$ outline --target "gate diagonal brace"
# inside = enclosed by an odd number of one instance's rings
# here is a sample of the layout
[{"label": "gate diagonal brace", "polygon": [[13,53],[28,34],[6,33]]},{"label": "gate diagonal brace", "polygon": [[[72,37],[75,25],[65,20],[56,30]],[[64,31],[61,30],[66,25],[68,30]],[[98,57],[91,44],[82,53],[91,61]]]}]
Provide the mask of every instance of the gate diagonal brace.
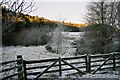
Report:
[{"label": "gate diagonal brace", "polygon": [[106,62],[114,55],[110,55],[103,63],[94,70],[92,74],[95,74]]},{"label": "gate diagonal brace", "polygon": [[84,74],[86,73],[80,70],[74,66],[70,64],[61,58],[61,61],[68,65],[76,70],[80,73],[82,73],[83,76]]},{"label": "gate diagonal brace", "polygon": [[32,79],[34,80],[38,80],[40,76],[41,76],[48,70],[58,62],[60,60],[56,60],[56,61],[47,67],[44,71],[40,72],[40,74],[38,74],[36,78]]}]

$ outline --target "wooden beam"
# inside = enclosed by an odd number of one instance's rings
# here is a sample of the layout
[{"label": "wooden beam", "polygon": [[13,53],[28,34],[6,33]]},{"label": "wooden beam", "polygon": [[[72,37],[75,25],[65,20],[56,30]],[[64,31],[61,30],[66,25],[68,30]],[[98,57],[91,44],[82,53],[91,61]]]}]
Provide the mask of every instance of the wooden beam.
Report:
[{"label": "wooden beam", "polygon": [[59,56],[59,76],[63,75],[62,74],[61,65],[61,58]]}]

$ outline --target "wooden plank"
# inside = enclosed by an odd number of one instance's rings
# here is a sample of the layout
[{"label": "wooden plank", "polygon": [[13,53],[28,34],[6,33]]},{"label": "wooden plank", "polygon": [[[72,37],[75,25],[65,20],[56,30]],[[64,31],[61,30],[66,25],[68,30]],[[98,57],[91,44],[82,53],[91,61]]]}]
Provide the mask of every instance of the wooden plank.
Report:
[{"label": "wooden plank", "polygon": [[26,74],[28,75],[27,76],[33,75],[37,75],[41,72],[31,72],[33,73],[30,72]]},{"label": "wooden plank", "polygon": [[1,79],[1,80],[5,80],[10,78],[14,76],[16,76],[23,73],[25,71],[20,71],[22,72],[18,72],[14,74],[7,76]]},{"label": "wooden plank", "polygon": [[37,60],[32,60],[26,61],[26,64],[30,64],[39,63],[48,62],[52,62],[58,59],[56,58],[52,58],[54,59],[49,59]]},{"label": "wooden plank", "polygon": [[19,68],[24,65],[18,65],[13,67],[12,67],[0,70],[0,73],[9,71],[14,69]]},{"label": "wooden plank", "polygon": [[103,67],[105,68],[100,68],[100,70],[111,69],[114,67]]},{"label": "wooden plank", "polygon": [[[27,64],[40,63],[44,62],[48,62],[52,61],[50,62],[57,60],[57,58],[52,58],[54,59],[49,59],[37,60],[32,60],[26,61],[26,65]],[[73,57],[72,57],[62,58],[62,59],[66,60],[70,60],[75,59],[84,58],[85,56],[86,55],[83,55],[79,56],[75,57],[77,56]]]},{"label": "wooden plank", "polygon": [[23,60],[21,59],[17,59],[17,60],[5,61],[0,63],[0,65],[3,65],[16,62],[19,61]]},{"label": "wooden plank", "polygon": [[[49,66],[50,65],[42,65],[44,66],[39,66],[31,67],[27,67],[26,70],[28,70],[40,68],[45,68]],[[69,64],[73,64],[74,65],[75,64],[79,64],[84,63],[86,62],[72,62]],[[56,64],[52,67],[56,67],[60,65],[59,64]],[[62,64],[61,62],[61,66],[64,66],[68,64]]]},{"label": "wooden plank", "polygon": [[120,64],[120,62],[117,61],[114,63],[119,64]]},{"label": "wooden plank", "polygon": [[118,57],[116,54],[115,58],[116,60],[120,60],[120,54]]},{"label": "wooden plank", "polygon": [[[91,67],[96,67],[101,65],[98,64],[93,64],[95,65],[91,65]],[[113,63],[106,63],[103,65],[113,65]]]},{"label": "wooden plank", "polygon": [[32,79],[34,80],[38,80],[38,78],[42,75],[53,66],[59,61],[57,60],[49,66],[42,72],[39,73],[41,74],[38,74],[36,78]]},{"label": "wooden plank", "polygon": [[95,58],[102,57],[108,57],[112,54],[108,53],[110,54],[101,54],[91,55],[91,58]]},{"label": "wooden plank", "polygon": [[120,68],[120,65],[119,65],[115,67],[117,68],[116,69]]},{"label": "wooden plank", "polygon": [[[46,68],[50,65],[42,65],[44,66],[39,66],[31,67],[27,67],[26,70],[36,69],[40,68],[38,69],[42,68]],[[57,64],[57,66],[58,66],[58,65]]]},{"label": "wooden plank", "polygon": [[[55,69],[57,70],[51,70],[44,73],[47,73],[59,72],[59,69]],[[61,71],[73,70],[75,68],[62,68]],[[27,73],[27,75],[36,75],[40,73],[41,72],[34,72],[30,73]],[[79,66],[81,67],[76,67],[80,69],[85,69],[85,66]]]},{"label": "wooden plank", "polygon": [[83,58],[86,56],[84,55],[79,55],[81,56],[69,57],[65,58],[61,58],[61,59],[66,60],[78,59]]},{"label": "wooden plank", "polygon": [[99,62],[106,61],[101,59],[99,60],[92,60],[91,58],[91,63],[95,62]]},{"label": "wooden plank", "polygon": [[[104,54],[99,54],[91,55],[91,59],[92,58],[105,57],[109,56],[113,53],[108,53]],[[120,52],[112,52],[116,55],[119,56],[120,54]]]},{"label": "wooden plank", "polygon": [[120,52],[112,52],[116,55],[120,55]]}]

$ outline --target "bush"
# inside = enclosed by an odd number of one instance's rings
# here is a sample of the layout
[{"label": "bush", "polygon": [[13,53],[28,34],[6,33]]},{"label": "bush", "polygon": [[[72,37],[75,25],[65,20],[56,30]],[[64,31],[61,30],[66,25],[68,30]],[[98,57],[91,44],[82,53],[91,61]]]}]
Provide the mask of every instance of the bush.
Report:
[{"label": "bush", "polygon": [[52,53],[56,53],[56,51],[52,49],[52,48],[48,43],[45,47],[47,51],[51,52]]},{"label": "bush", "polygon": [[78,55],[76,54],[81,54],[85,53],[90,54],[103,54],[109,52],[111,52],[115,51],[113,49],[113,45],[112,47],[113,43],[114,45],[113,40],[115,32],[115,30],[112,26],[106,25],[91,25],[89,26],[85,28],[84,27],[84,32],[85,32],[82,37],[82,38],[79,39],[76,43],[76,48],[77,46],[76,53],[74,54]]},{"label": "bush", "polygon": [[47,36],[47,32],[46,34],[43,30],[42,32],[39,28],[28,28],[30,29],[25,29],[19,32],[12,32],[7,35],[3,36],[3,45],[16,45],[14,46],[19,45],[26,46],[35,45],[35,46],[39,45],[43,45],[47,44],[50,39],[48,35]]},{"label": "bush", "polygon": [[87,49],[88,49],[86,45],[85,46],[85,42],[83,38],[78,39],[80,40],[75,40],[73,44],[74,44],[74,46],[76,49],[75,54],[74,52],[75,56],[84,54],[88,54]]}]

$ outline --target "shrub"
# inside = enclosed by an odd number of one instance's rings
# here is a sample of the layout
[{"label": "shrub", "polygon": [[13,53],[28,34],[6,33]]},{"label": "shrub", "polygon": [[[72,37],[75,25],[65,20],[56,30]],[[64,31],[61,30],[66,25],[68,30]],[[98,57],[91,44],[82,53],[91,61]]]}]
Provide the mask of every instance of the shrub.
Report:
[{"label": "shrub", "polygon": [[109,52],[113,52],[114,51],[112,45],[114,44],[113,42],[115,31],[115,30],[112,26],[106,25],[91,25],[87,27],[84,29],[84,33],[85,32],[82,37],[82,38],[79,39],[76,43],[76,47],[77,47],[75,55],[76,54],[81,54],[85,53],[90,54],[101,54]]},{"label": "shrub", "polygon": [[11,32],[10,34],[3,36],[3,45],[21,45],[26,46],[35,45],[35,46],[39,45],[43,45],[47,44],[50,39],[48,35],[46,35],[48,34],[38,28],[30,28],[28,29],[23,29],[22,31],[18,32]]},{"label": "shrub", "polygon": [[52,49],[52,48],[48,43],[45,47],[47,51],[52,52],[50,53],[55,53],[56,51]]}]

